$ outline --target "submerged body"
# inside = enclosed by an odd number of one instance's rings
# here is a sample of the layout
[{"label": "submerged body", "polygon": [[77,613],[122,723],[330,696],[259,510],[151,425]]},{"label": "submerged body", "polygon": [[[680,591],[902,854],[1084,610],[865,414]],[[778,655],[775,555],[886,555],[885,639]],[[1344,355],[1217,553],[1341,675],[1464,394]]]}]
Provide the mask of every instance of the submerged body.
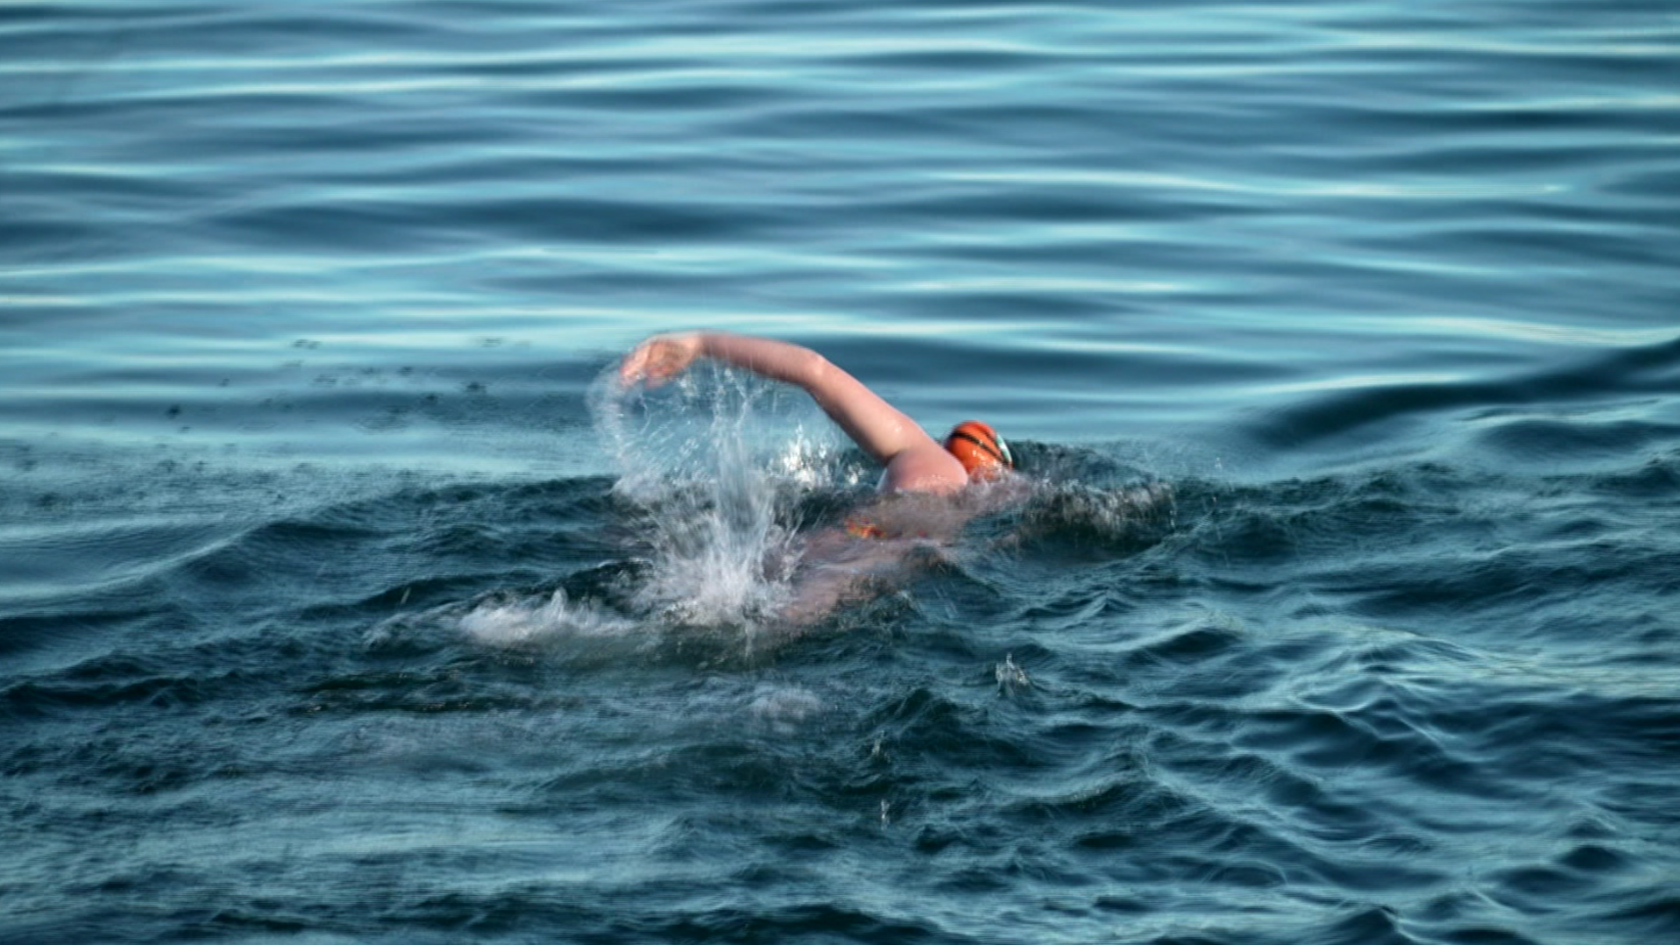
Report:
[{"label": "submerged body", "polygon": [[831,612],[838,605],[851,600],[861,600],[902,585],[920,571],[949,559],[962,531],[972,519],[1018,501],[1021,490],[1004,485],[970,489],[954,495],[904,492],[884,493],[846,517],[842,525],[818,530],[805,538],[793,582],[793,596],[779,611],[780,618],[794,625],[808,623]]}]

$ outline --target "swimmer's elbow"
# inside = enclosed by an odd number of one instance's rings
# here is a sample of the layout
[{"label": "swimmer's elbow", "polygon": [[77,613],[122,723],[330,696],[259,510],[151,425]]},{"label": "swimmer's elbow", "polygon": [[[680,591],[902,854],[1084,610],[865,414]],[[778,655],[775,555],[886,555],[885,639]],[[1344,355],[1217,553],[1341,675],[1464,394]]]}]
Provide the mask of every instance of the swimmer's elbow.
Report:
[{"label": "swimmer's elbow", "polygon": [[838,370],[824,355],[812,349],[804,349],[799,361],[798,373],[804,380],[803,386],[814,394],[827,390],[833,385],[833,376]]}]

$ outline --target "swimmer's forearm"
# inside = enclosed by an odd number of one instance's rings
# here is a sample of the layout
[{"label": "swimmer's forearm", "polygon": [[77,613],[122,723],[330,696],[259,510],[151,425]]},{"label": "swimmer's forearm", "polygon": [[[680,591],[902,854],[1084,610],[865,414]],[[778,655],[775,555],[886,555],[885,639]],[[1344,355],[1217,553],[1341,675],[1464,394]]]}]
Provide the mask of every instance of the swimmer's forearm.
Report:
[{"label": "swimmer's forearm", "polygon": [[884,463],[913,444],[937,447],[915,423],[852,376],[812,349],[772,339],[715,332],[700,332],[698,353],[804,389],[817,403],[863,450]]},{"label": "swimmer's forearm", "polygon": [[825,358],[813,350],[797,345],[772,339],[707,331],[698,333],[701,355],[725,362],[772,379],[797,385],[815,394],[815,388],[821,385],[828,365]]}]

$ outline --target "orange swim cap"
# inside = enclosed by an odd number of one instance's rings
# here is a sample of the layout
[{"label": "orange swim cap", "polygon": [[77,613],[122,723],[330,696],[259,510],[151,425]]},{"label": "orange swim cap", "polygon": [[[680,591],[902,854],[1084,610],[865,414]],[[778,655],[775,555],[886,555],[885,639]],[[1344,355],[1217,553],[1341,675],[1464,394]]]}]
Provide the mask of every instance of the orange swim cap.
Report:
[{"label": "orange swim cap", "polygon": [[996,476],[1000,468],[1014,469],[1014,460],[1007,444],[990,425],[977,421],[964,421],[954,427],[943,444],[961,463],[972,478],[989,479]]}]

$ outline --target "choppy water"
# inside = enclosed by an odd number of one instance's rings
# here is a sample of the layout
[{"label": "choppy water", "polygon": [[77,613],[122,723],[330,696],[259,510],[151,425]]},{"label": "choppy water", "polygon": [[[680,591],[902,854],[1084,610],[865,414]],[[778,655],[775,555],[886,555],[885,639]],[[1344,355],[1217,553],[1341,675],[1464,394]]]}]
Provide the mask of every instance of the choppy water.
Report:
[{"label": "choppy water", "polygon": [[[136,3],[0,4],[0,938],[7,942],[178,941],[1653,943],[1680,935],[1680,17],[1664,3],[1089,4],[734,2]],[[768,333],[815,345],[935,430],[975,415],[1016,441],[1031,485],[1023,496],[796,634],[772,617],[794,582],[780,565],[867,498],[873,474],[799,396],[709,371],[657,396],[624,398],[598,377],[639,336],[693,324]]]}]

